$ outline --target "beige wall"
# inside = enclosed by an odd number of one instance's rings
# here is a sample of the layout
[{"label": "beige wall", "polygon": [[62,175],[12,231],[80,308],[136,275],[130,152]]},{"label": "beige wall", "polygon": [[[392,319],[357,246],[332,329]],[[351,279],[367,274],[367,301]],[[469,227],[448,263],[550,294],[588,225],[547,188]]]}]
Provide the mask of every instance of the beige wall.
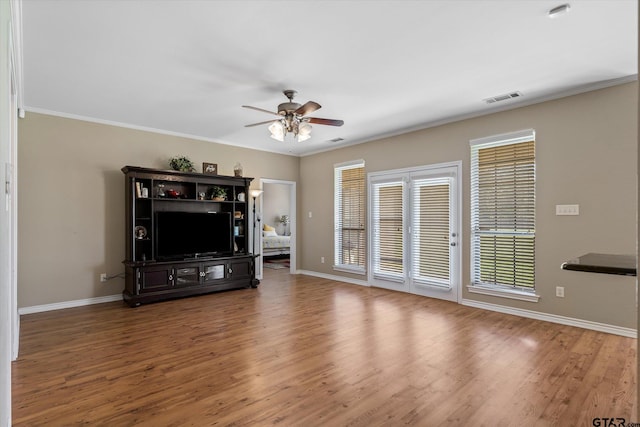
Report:
[{"label": "beige wall", "polygon": [[[561,262],[586,252],[635,253],[637,126],[638,103],[637,82],[463,121],[302,158],[265,153],[235,147],[32,113],[20,121],[19,172],[19,307],[24,307],[121,293],[122,279],[101,283],[97,280],[99,272],[121,273],[124,254],[123,176],[119,169],[126,164],[163,168],[167,158],[180,153],[191,157],[197,165],[204,161],[218,163],[222,174],[232,174],[233,165],[240,160],[246,175],[255,177],[254,188],[260,177],[298,182],[298,269],[361,279],[366,277],[336,272],[331,267],[333,252],[333,164],[363,158],[368,172],[463,160],[463,285],[469,283],[469,140],[531,127],[537,131],[537,191],[536,288],[542,299],[536,304],[469,293],[463,286],[464,298],[625,327],[635,328],[635,280],[629,277],[561,271]],[[555,204],[580,204],[580,217],[555,217]],[[565,286],[565,299],[555,298],[555,286]]]},{"label": "beige wall", "polygon": [[[563,261],[588,252],[636,254],[636,197],[637,119],[638,105],[637,82],[627,84],[445,125],[302,158],[300,166],[301,212],[298,228],[300,235],[302,269],[360,279],[367,277],[342,273],[333,270],[330,262],[322,264],[320,258],[333,259],[333,213],[333,164],[350,160],[365,159],[367,173],[400,168],[461,160],[463,164],[463,232],[463,298],[630,328],[636,328],[635,278],[620,276],[564,271],[559,268]],[[529,128],[536,129],[537,172],[536,243],[536,291],[541,297],[538,304],[468,293],[466,286],[470,281],[469,258],[470,191],[469,176],[469,140]],[[564,217],[555,215],[555,204],[580,204],[580,216]],[[566,298],[555,297],[555,286],[564,286]]]},{"label": "beige wall", "polygon": [[126,165],[168,169],[167,160],[174,155],[187,155],[200,168],[202,162],[218,163],[220,174],[233,175],[233,165],[240,160],[245,176],[255,177],[251,188],[259,188],[259,177],[298,181],[299,158],[256,151],[231,146],[33,113],[28,113],[19,125],[19,226],[18,307],[24,307],[118,294],[123,290],[124,280],[114,279],[102,284],[97,280],[101,272],[113,275],[123,272],[124,246],[124,176],[120,169]]}]

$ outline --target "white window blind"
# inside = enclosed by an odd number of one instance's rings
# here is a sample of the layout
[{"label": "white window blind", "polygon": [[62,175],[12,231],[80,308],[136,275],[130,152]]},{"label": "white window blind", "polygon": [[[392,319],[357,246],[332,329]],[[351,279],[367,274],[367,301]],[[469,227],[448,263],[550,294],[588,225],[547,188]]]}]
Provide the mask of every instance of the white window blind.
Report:
[{"label": "white window blind", "polygon": [[372,205],[372,222],[374,229],[372,246],[373,272],[374,277],[395,280],[403,280],[404,276],[403,256],[404,252],[404,224],[404,205],[403,200],[404,184],[401,180],[393,182],[377,183],[373,184]]},{"label": "white window blind", "polygon": [[334,204],[334,223],[335,227],[334,248],[334,267],[364,271],[366,246],[365,245],[365,185],[364,162],[360,161],[349,164],[334,166],[334,193],[335,197]]},{"label": "white window blind", "polygon": [[438,286],[450,287],[450,235],[451,231],[450,186],[449,178],[432,179],[416,180],[412,182],[412,192],[413,196],[412,207],[413,212],[412,217],[412,275],[415,282]]},{"label": "white window blind", "polygon": [[472,245],[472,284],[526,289],[533,290],[535,285],[535,133],[531,130],[509,135],[505,135],[471,142],[471,197]]}]

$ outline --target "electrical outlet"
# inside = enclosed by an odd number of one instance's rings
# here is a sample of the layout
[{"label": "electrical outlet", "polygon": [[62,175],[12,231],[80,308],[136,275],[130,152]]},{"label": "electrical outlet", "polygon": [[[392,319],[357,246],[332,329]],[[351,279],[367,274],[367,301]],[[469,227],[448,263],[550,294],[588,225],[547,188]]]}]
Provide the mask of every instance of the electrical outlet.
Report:
[{"label": "electrical outlet", "polygon": [[321,263],[325,263],[325,257],[321,257]]},{"label": "electrical outlet", "polygon": [[107,280],[107,274],[105,273],[101,273],[100,276],[100,282],[106,282]]},{"label": "electrical outlet", "polygon": [[564,293],[564,287],[558,286],[556,288],[556,296],[559,297],[564,298],[565,294]]}]

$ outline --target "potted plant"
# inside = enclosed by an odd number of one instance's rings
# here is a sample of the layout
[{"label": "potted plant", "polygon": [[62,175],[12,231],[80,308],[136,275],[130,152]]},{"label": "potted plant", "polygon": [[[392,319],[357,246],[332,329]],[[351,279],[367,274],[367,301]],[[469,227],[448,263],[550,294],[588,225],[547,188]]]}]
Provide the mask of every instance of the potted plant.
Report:
[{"label": "potted plant", "polygon": [[217,186],[213,186],[210,191],[211,191],[211,199],[217,201],[222,201],[226,200],[227,194],[226,190],[224,188]]},{"label": "potted plant", "polygon": [[190,159],[184,156],[175,156],[170,159],[169,164],[172,169],[177,171],[186,172],[194,172],[195,170],[193,163]]}]

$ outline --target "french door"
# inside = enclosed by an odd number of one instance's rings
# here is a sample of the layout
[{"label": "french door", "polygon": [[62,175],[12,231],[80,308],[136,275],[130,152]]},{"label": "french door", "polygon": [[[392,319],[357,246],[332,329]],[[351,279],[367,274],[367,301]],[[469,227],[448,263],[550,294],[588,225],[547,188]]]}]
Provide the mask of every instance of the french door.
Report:
[{"label": "french door", "polygon": [[460,282],[460,235],[459,171],[461,164],[453,163],[369,174],[369,211],[370,249],[369,282],[375,286],[458,302]]}]

